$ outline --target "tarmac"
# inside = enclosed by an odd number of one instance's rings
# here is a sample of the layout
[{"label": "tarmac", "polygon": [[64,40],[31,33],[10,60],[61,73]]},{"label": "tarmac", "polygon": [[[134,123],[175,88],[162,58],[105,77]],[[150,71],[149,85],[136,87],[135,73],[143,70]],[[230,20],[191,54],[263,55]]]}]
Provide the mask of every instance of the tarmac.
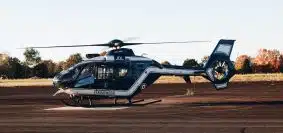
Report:
[{"label": "tarmac", "polygon": [[[7,133],[20,133],[24,132],[49,133],[85,132],[106,133],[115,133],[119,132],[124,133],[191,133],[283,133],[283,82],[238,82],[229,84],[228,89],[218,91],[214,89],[210,83],[204,83],[196,84],[195,92],[193,96],[185,96],[186,89],[194,86],[192,85],[183,83],[169,84],[155,84],[150,87],[145,89],[142,93],[136,96],[135,99],[154,100],[159,100],[159,102],[155,102],[148,104],[144,103],[136,103],[137,106],[128,106],[124,105],[107,107],[108,106],[86,108],[82,107],[72,107],[64,106],[60,101],[60,97],[54,97],[51,95],[57,91],[51,87],[20,87],[0,88],[0,132]],[[113,100],[106,100],[102,103],[107,103],[112,104]],[[127,100],[119,100],[121,104]]]}]

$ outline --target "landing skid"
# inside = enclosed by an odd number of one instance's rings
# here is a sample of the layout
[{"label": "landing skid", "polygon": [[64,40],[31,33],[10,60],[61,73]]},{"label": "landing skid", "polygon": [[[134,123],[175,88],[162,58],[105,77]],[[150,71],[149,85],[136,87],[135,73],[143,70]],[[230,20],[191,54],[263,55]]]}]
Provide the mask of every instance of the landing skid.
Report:
[{"label": "landing skid", "polygon": [[92,104],[88,104],[83,102],[76,99],[68,99],[68,101],[66,100],[61,100],[62,103],[67,106],[78,107],[88,107],[86,108],[93,107],[113,107],[130,106],[143,106],[156,103],[159,102],[161,102],[161,100],[151,99],[147,99],[145,100],[146,99],[133,100],[130,104],[129,102],[119,103],[116,102],[116,105],[115,103],[113,104],[107,104],[103,103],[95,104],[93,101]]}]

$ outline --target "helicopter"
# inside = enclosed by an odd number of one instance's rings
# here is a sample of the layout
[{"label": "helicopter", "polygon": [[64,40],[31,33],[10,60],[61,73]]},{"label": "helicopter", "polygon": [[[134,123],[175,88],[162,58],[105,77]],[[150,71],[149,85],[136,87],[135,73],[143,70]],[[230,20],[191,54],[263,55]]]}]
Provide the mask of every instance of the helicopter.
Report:
[{"label": "helicopter", "polygon": [[175,43],[187,43],[208,42],[206,41],[195,41],[173,42],[136,43],[130,43],[117,39],[115,39],[107,43],[83,45],[48,46],[44,47],[29,47],[32,48],[47,48],[70,47],[105,46],[111,48],[105,55],[95,54],[86,54],[87,59],[84,60],[57,74],[53,79],[53,87],[59,90],[52,96],[56,96],[60,94],[67,94],[69,98],[61,100],[65,105],[78,106],[82,106],[84,100],[87,100],[87,104],[91,106],[95,100],[104,99],[114,99],[114,104],[116,105],[118,99],[128,99],[128,104],[132,104],[132,98],[154,83],[159,77],[165,75],[182,76],[186,83],[191,83],[190,76],[201,76],[210,81],[216,90],[227,89],[230,78],[234,76],[235,72],[235,69],[230,57],[235,40],[225,39],[220,39],[203,67],[189,67],[173,65],[163,65],[153,59],[137,55],[129,48],[124,48],[125,46],[136,45]]}]

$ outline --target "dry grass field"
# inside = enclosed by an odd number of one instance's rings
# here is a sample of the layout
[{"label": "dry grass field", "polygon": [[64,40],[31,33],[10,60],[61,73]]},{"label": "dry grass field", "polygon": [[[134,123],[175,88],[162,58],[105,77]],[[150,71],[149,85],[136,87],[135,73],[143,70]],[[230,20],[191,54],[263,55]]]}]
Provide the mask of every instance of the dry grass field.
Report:
[{"label": "dry grass field", "polygon": [[[239,75],[235,75],[231,80],[231,82],[245,82],[264,81],[283,81],[283,73],[275,73],[271,74],[253,74]],[[18,79],[14,80],[8,79],[10,80],[4,79],[6,80],[1,79],[0,82],[0,87],[8,87],[27,86],[51,86],[52,84],[52,79]],[[159,78],[155,83],[185,83],[185,81],[181,78],[183,77],[173,76],[163,76]],[[194,76],[196,77],[191,77],[192,82],[196,83],[207,82],[209,81],[200,76]]]},{"label": "dry grass field", "polygon": [[2,78],[0,81],[0,87],[10,87],[25,86],[51,86],[52,84],[52,79],[7,79],[9,80],[5,79],[3,80]]},{"label": "dry grass field", "polygon": [[[283,81],[283,73],[273,73],[271,74],[248,74],[242,75],[238,74],[233,77],[232,76],[231,82],[246,82],[263,81]],[[155,82],[157,83],[185,83],[185,81],[181,78],[183,77],[171,76],[161,76],[158,81]],[[200,76],[196,76],[194,77],[192,76],[191,78],[192,82],[196,83],[209,82],[209,81],[204,78]]]}]

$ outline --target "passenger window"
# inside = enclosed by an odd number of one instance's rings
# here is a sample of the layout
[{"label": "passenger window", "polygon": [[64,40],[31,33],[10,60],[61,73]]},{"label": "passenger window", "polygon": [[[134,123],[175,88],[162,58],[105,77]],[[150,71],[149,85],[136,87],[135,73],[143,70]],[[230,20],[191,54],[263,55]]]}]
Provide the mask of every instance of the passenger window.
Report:
[{"label": "passenger window", "polygon": [[123,77],[127,75],[128,71],[128,69],[124,68],[119,68],[118,71],[118,75],[119,77]]},{"label": "passenger window", "polygon": [[113,75],[113,68],[108,67],[104,66],[101,66],[97,68],[97,79],[111,79]]}]

